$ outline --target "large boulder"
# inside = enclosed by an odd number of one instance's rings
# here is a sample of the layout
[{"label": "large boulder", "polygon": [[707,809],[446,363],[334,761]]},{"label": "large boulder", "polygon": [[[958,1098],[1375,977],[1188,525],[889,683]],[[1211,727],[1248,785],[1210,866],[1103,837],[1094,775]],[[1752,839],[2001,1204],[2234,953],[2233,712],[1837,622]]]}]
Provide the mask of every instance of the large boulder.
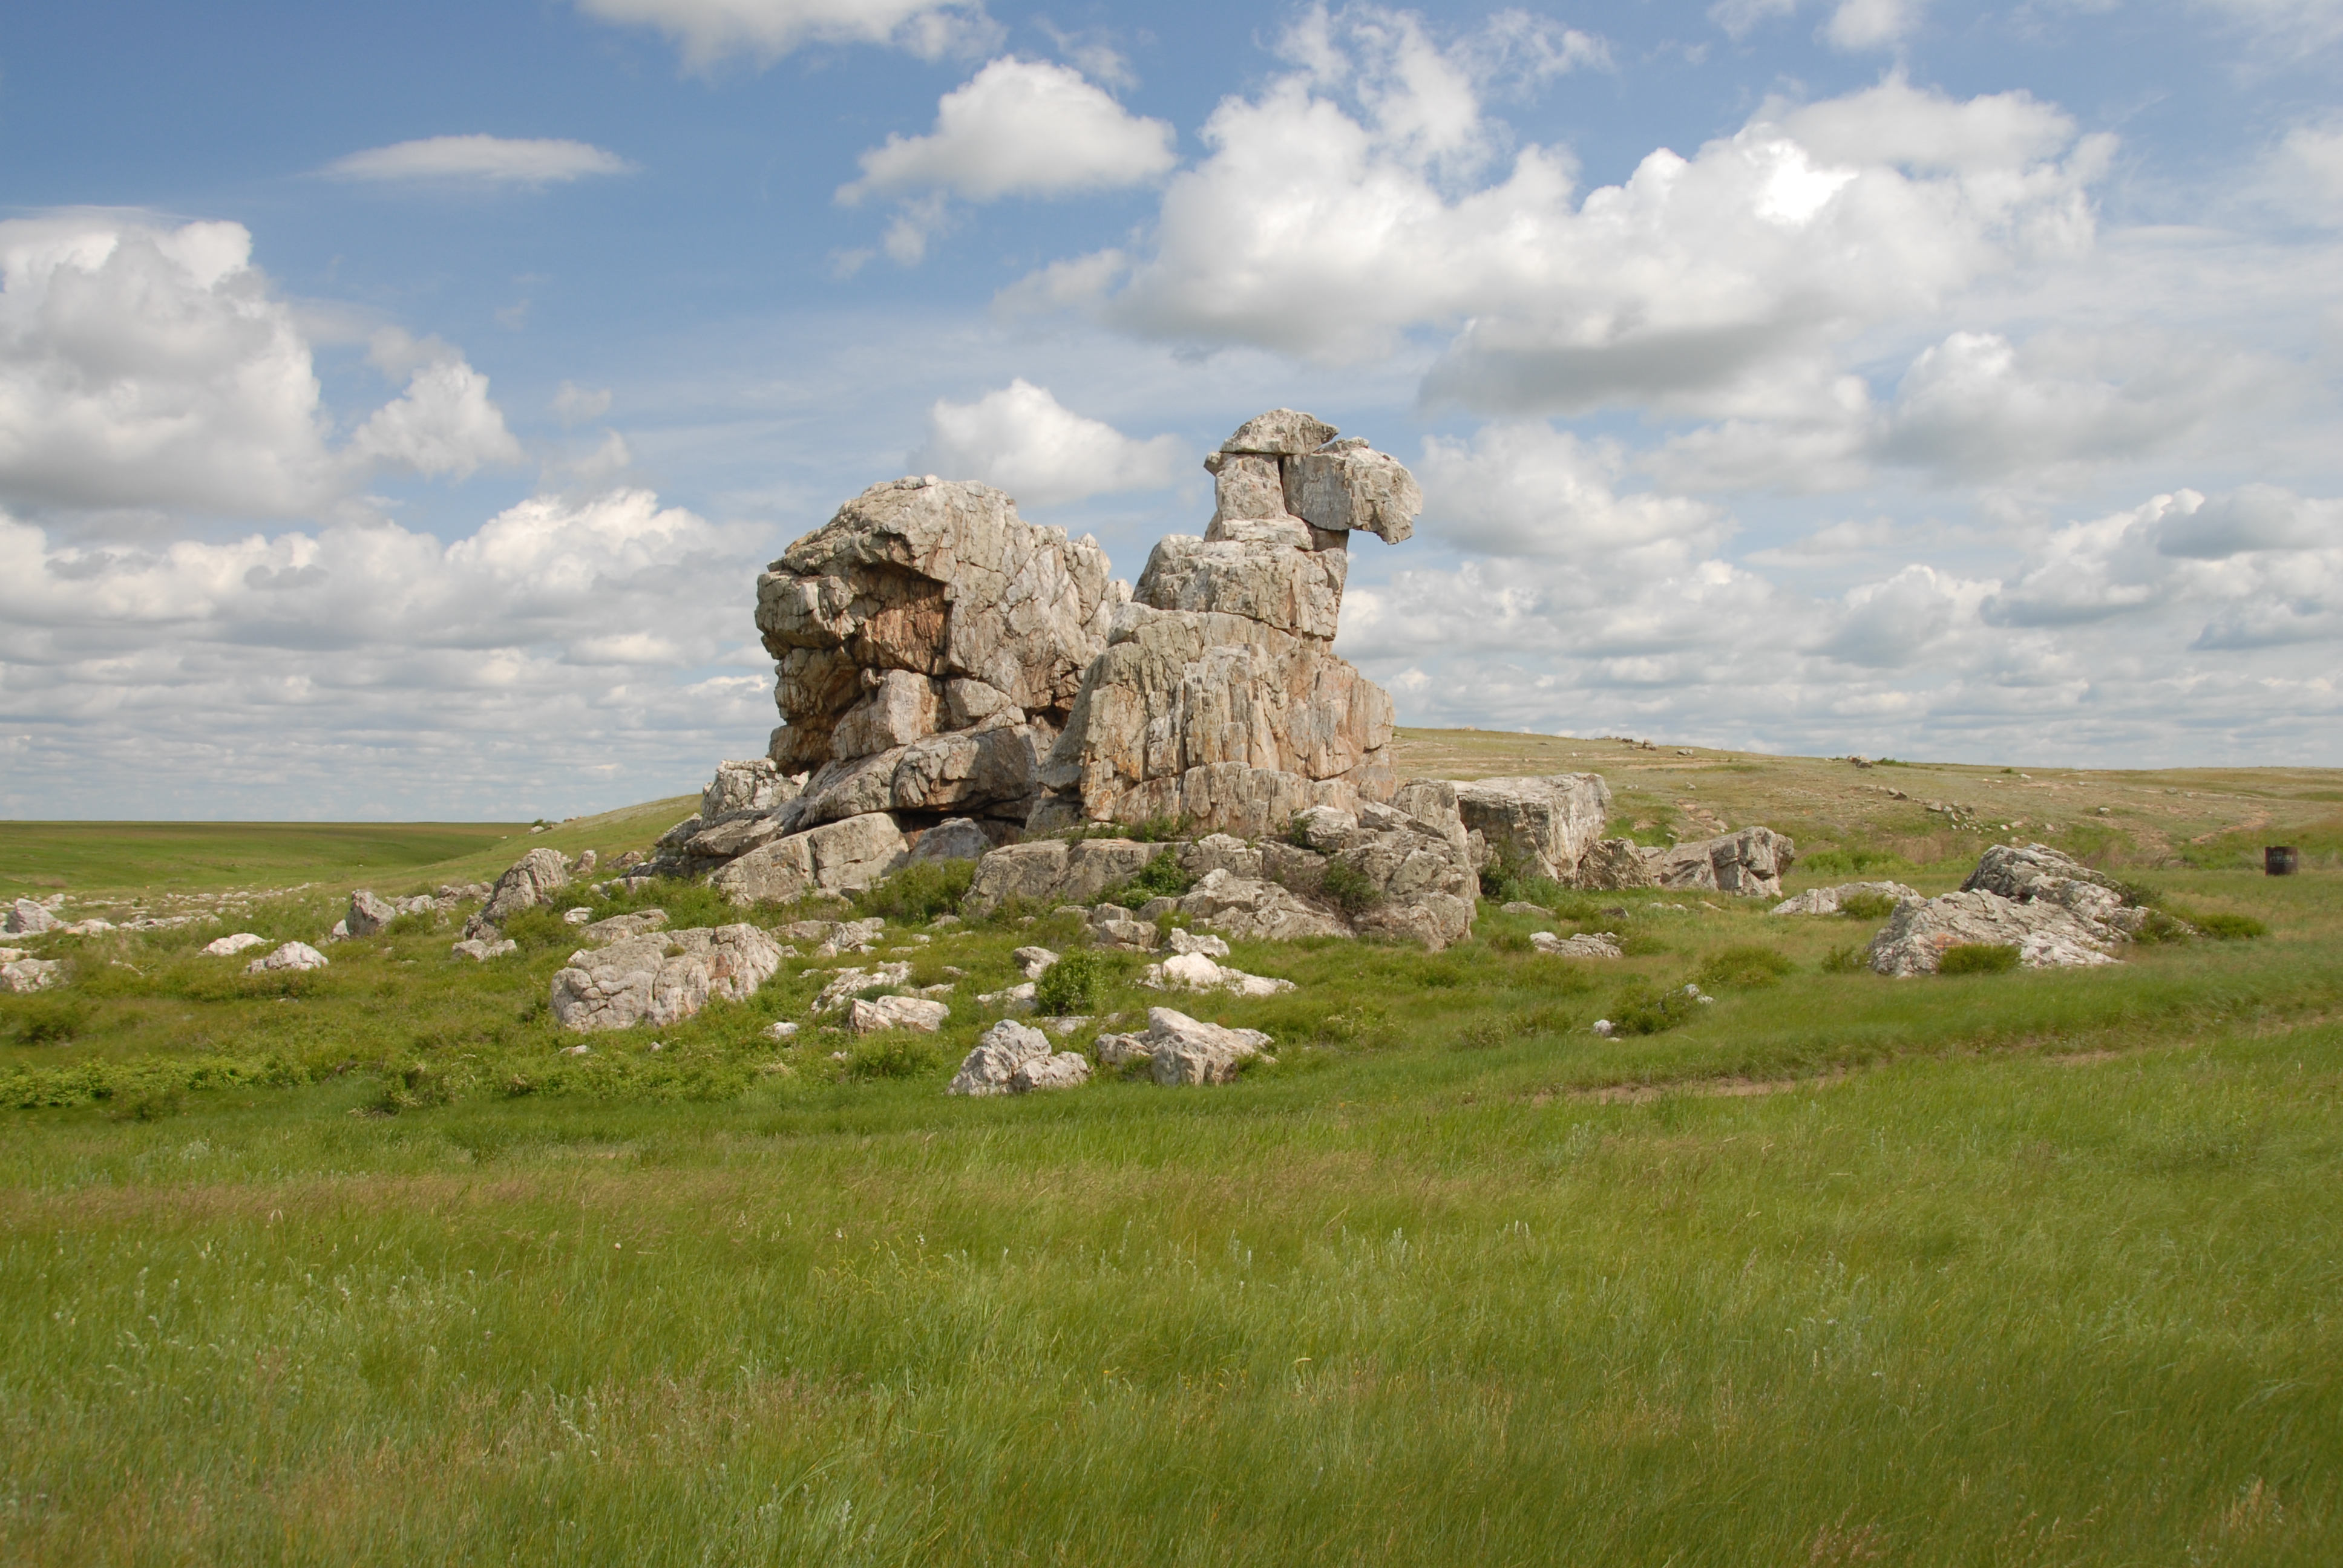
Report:
[{"label": "large boulder", "polygon": [[360,889],[351,892],[344,923],[347,935],[353,937],[365,937],[378,933],[400,913],[397,908],[370,890]]},{"label": "large boulder", "polygon": [[[499,923],[526,910],[552,903],[554,893],[568,885],[569,863],[565,856],[548,847],[531,849],[498,878],[484,907],[475,915],[474,923]],[[468,927],[468,936],[479,934]]]},{"label": "large boulder", "polygon": [[1976,868],[1963,883],[1963,890],[1982,890],[2022,903],[2056,905],[2067,910],[2089,926],[2108,928],[2127,939],[2147,921],[2148,912],[2136,905],[2111,878],[2050,847],[2037,844],[2026,846],[1997,845],[1988,847]]},{"label": "large boulder", "polygon": [[[1159,543],[1129,605],[1113,616],[1105,649],[1090,667],[1040,779],[1050,794],[1027,820],[1034,831],[1081,822],[1179,818],[1199,829],[1258,836],[1278,830],[1293,812],[1323,803],[1347,810],[1388,799],[1395,784],[1387,758],[1395,719],[1388,695],[1331,650],[1347,569],[1347,537],[1357,527],[1401,539],[1422,498],[1403,467],[1356,441],[1307,444],[1329,425],[1283,408],[1246,422],[1205,464],[1216,479],[1216,510],[1203,538],[1175,535]],[[1298,500],[1323,521],[1292,511]]]},{"label": "large boulder", "polygon": [[1898,902],[1921,897],[1915,890],[1893,881],[1849,883],[1809,890],[1785,900],[1769,912],[1775,915],[1831,915],[1839,913],[1846,900],[1860,896],[1881,897]]},{"label": "large boulder", "polygon": [[721,761],[709,785],[702,790],[699,815],[704,822],[716,822],[733,816],[770,812],[794,796],[802,780],[788,778],[769,758]]},{"label": "large boulder", "polygon": [[1201,1021],[1167,1007],[1149,1009],[1149,1027],[1144,1032],[1101,1036],[1096,1043],[1101,1060],[1111,1067],[1147,1063],[1154,1081],[1163,1086],[1189,1086],[1226,1083],[1234,1080],[1244,1062],[1262,1054],[1272,1042],[1271,1037],[1259,1030],[1228,1028]]},{"label": "large boulder", "polygon": [[59,961],[40,960],[19,952],[15,952],[0,963],[0,991],[14,994],[26,994],[48,989],[63,981],[65,966]]},{"label": "large boulder", "polygon": [[1041,1030],[1004,1018],[986,1030],[964,1060],[945,1092],[952,1095],[980,1097],[1001,1096],[1013,1092],[1011,1083],[1020,1069],[1029,1062],[1047,1059],[1052,1052],[1051,1043]]},{"label": "large boulder", "polygon": [[711,998],[745,1000],[779,970],[783,954],[769,936],[753,925],[733,924],[712,928],[698,928],[627,938],[604,947],[576,951],[551,982],[550,1009],[562,1028],[581,1031],[622,1029],[643,1021],[663,1026],[697,1014]]},{"label": "large boulder", "polygon": [[264,957],[254,960],[246,966],[246,973],[256,976],[275,972],[298,972],[328,968],[329,961],[325,955],[307,943],[295,940],[284,943]]},{"label": "large boulder", "polygon": [[2022,966],[2029,968],[2078,967],[2116,962],[2110,949],[2120,937],[2105,927],[2095,927],[2056,903],[2025,904],[1985,890],[1965,890],[1930,900],[1913,900],[1901,903],[1870,945],[1866,955],[1875,972],[1898,978],[1936,972],[1947,948],[1969,945],[2009,946],[2018,949]]},{"label": "large boulder", "polygon": [[1573,879],[1574,886],[1588,890],[1617,891],[1657,886],[1657,878],[1650,856],[1630,839],[1612,838],[1598,840],[1584,853]]},{"label": "large boulder", "polygon": [[1658,886],[1692,890],[1712,890],[1737,896],[1778,899],[1782,896],[1780,878],[1795,861],[1795,844],[1789,837],[1762,827],[1752,827],[1712,839],[1647,853]]},{"label": "large boulder", "polygon": [[[799,539],[759,579],[757,625],[778,664],[776,699],[784,724],[774,735],[770,758],[784,771],[888,757],[886,798],[864,797],[830,816],[888,809],[974,809],[1022,820],[1034,790],[1033,769],[1071,711],[1085,669],[1103,647],[1111,610],[1124,597],[1095,540],[1023,522],[1008,495],[981,484],[908,478],[876,485],[844,505],[822,528]],[[897,779],[904,748],[954,732],[1039,725],[1021,751],[1000,750],[975,760],[950,753],[929,765],[924,799],[916,778]],[[809,791],[838,783],[818,770]],[[796,825],[811,826],[821,815],[799,814]],[[944,779],[960,787],[939,796]]]},{"label": "large boulder", "polygon": [[1315,936],[1348,937],[1353,933],[1339,914],[1304,899],[1280,884],[1262,879],[1239,878],[1226,869],[1217,869],[1203,877],[1192,890],[1178,900],[1177,910],[1194,923],[1208,926],[1241,940],[1290,940]]},{"label": "large boulder", "polygon": [[743,907],[760,902],[788,902],[817,892],[843,893],[867,888],[900,868],[908,859],[909,848],[892,816],[872,811],[761,843],[710,875],[709,881],[733,903]]},{"label": "large boulder", "polygon": [[1109,889],[1131,878],[1171,846],[1118,839],[1085,839],[1073,841],[1037,839],[992,850],[980,859],[970,890],[961,906],[964,914],[987,915],[1012,898],[1039,904],[1093,902]]},{"label": "large boulder", "polygon": [[59,923],[51,910],[36,900],[26,898],[15,899],[4,919],[0,919],[0,929],[10,934],[41,934],[54,930]]},{"label": "large boulder", "polygon": [[1567,884],[1575,881],[1582,861],[1599,840],[1610,813],[1611,793],[1601,776],[1591,773],[1569,773],[1546,776],[1492,779],[1457,782],[1454,787],[1461,818],[1467,830],[1479,832],[1492,853],[1513,861],[1531,874]]}]

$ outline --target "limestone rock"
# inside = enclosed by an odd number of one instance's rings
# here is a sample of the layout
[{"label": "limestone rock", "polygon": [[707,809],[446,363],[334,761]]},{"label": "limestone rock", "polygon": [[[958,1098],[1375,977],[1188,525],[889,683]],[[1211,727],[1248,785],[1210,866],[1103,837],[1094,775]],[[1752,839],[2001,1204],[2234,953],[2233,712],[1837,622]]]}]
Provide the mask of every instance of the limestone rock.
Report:
[{"label": "limestone rock", "polygon": [[759,581],[758,626],[778,664],[776,700],[785,722],[774,738],[772,759],[784,769],[807,768],[895,749],[943,725],[964,728],[999,717],[1045,722],[1053,737],[1105,635],[1118,594],[1096,543],[1022,521],[1007,496],[984,485],[907,478],[874,486],[843,506],[824,528],[796,541]]},{"label": "limestone rock", "polygon": [[0,990],[12,994],[27,994],[45,990],[63,982],[65,966],[59,961],[19,956],[0,963]]},{"label": "limestone rock", "polygon": [[266,939],[254,933],[240,932],[219,938],[206,945],[201,950],[205,955],[219,957],[234,956],[251,948],[266,945]]},{"label": "limestone rock", "polygon": [[1351,936],[1350,927],[1336,915],[1304,901],[1283,886],[1264,880],[1239,879],[1224,869],[1207,874],[1177,905],[1179,912],[1193,921],[1213,927],[1241,940],[1289,940],[1310,936]]},{"label": "limestone rock", "polygon": [[979,994],[975,1000],[979,1006],[985,1009],[1022,1015],[1030,1015],[1037,1010],[1037,984],[1031,980],[994,992]]},{"label": "limestone rock", "polygon": [[1169,849],[1167,845],[1119,839],[1084,839],[1070,844],[1059,839],[1041,839],[1005,847],[990,852],[980,859],[961,910],[970,916],[987,915],[1012,898],[1037,903],[1091,903],[1111,887],[1128,880]]},{"label": "limestone rock", "polygon": [[1743,897],[1781,898],[1780,877],[1795,864],[1795,843],[1787,837],[1759,826],[1649,854],[1657,885],[1672,888],[1713,890]]},{"label": "limestone rock", "polygon": [[1322,807],[1298,816],[1292,826],[1309,849],[1274,843],[1261,847],[1265,867],[1286,886],[1308,897],[1322,897],[1331,869],[1343,867],[1359,895],[1350,913],[1354,930],[1407,939],[1437,951],[1467,935],[1477,912],[1478,886],[1472,838],[1463,824],[1458,787],[1444,780],[1413,780],[1395,790],[1391,806],[1366,804],[1355,815]]},{"label": "limestone rock", "polygon": [[252,961],[246,968],[246,974],[256,975],[273,972],[314,970],[328,967],[329,960],[315,948],[297,940],[286,942],[263,958]]},{"label": "limestone rock", "polygon": [[361,889],[350,893],[347,911],[343,921],[345,934],[353,937],[364,937],[377,933],[397,915],[398,911],[390,904],[369,890]]},{"label": "limestone rock", "polygon": [[1175,954],[1201,954],[1209,958],[1219,959],[1230,956],[1230,947],[1224,939],[1207,933],[1198,933],[1176,928],[1172,930],[1165,945]]},{"label": "limestone rock", "polygon": [[2103,929],[2107,940],[2125,940],[2145,922],[2147,912],[2129,904],[2109,878],[2045,845],[1994,845],[1986,849],[1976,870],[1963,882],[1963,890],[1983,890],[2023,903],[2056,905],[2072,913],[2087,926]]},{"label": "limestone rock", "polygon": [[1049,969],[1060,961],[1060,955],[1051,950],[1036,945],[1028,945],[1014,950],[1011,956],[1028,980],[1038,980]]},{"label": "limestone rock", "polygon": [[2026,968],[2083,967],[2116,961],[2108,948],[2121,937],[2106,926],[2096,927],[2056,901],[2020,902],[1981,890],[1963,890],[1931,900],[1912,900],[1901,904],[1868,948],[1869,965],[1878,973],[1901,978],[1936,971],[1946,950],[1955,945],[2001,945],[2016,947]]},{"label": "limestone rock", "polygon": [[798,786],[768,758],[720,761],[710,783],[702,791],[699,814],[704,820],[714,821],[735,815],[769,813],[792,798]]},{"label": "limestone rock", "polygon": [[15,900],[4,920],[0,920],[0,929],[10,934],[41,934],[55,929],[59,923],[52,911],[41,903],[26,897]]},{"label": "limestone rock", "polygon": [[1208,540],[1174,534],[1158,542],[1134,590],[1134,603],[1161,610],[1217,612],[1237,616],[1279,631],[1327,642],[1335,637],[1349,557],[1341,550],[1319,551],[1285,545]]},{"label": "limestone rock", "polygon": [[858,967],[844,967],[835,971],[813,1003],[813,1011],[821,1014],[847,1008],[855,998],[855,992],[877,987],[899,987],[908,983],[911,968],[909,962],[880,963],[868,970]]},{"label": "limestone rock", "polygon": [[846,1023],[850,1031],[859,1036],[900,1029],[934,1033],[949,1017],[950,1007],[941,1001],[916,996],[890,995],[870,999],[854,999],[848,1004]]},{"label": "limestone rock", "polygon": [[1535,950],[1546,955],[1576,958],[1620,959],[1624,954],[1614,933],[1604,932],[1582,934],[1564,939],[1549,930],[1533,933],[1531,940]]},{"label": "limestone rock", "polygon": [[1420,486],[1407,468],[1387,454],[1343,442],[1332,449],[1294,457],[1284,462],[1285,509],[1318,528],[1330,531],[1366,530],[1394,545],[1412,537],[1413,521],[1424,504]]},{"label": "limestone rock", "polygon": [[578,935],[590,943],[602,944],[645,935],[666,927],[669,918],[663,910],[654,908],[590,921],[584,924]]},{"label": "limestone rock", "polygon": [[1021,821],[1058,732],[1047,722],[988,722],[979,728],[929,736],[908,745],[825,763],[810,776],[803,791],[781,810],[780,820],[790,830],[880,810],[965,811],[1012,804]]},{"label": "limestone rock", "polygon": [[565,857],[548,847],[531,849],[499,877],[478,918],[484,921],[499,923],[526,910],[552,903],[554,894],[569,883],[569,866]]},{"label": "limestone rock", "polygon": [[1610,812],[1611,794],[1602,777],[1590,773],[1566,773],[1546,776],[1458,781],[1455,788],[1461,819],[1468,830],[1480,832],[1492,852],[1517,862],[1530,874],[1569,885],[1577,876],[1581,862],[1600,839]]},{"label": "limestone rock", "polygon": [[1201,953],[1180,954],[1161,963],[1147,966],[1138,983],[1153,990],[1182,990],[1194,991],[1224,991],[1245,997],[1257,997],[1277,994],[1296,989],[1292,980],[1256,976],[1216,963],[1212,958]]},{"label": "limestone rock", "polygon": [[1092,1070],[1089,1060],[1077,1052],[1062,1052],[1032,1059],[1022,1063],[1012,1075],[1009,1087],[1012,1093],[1077,1088],[1087,1082]]},{"label": "limestone rock", "polygon": [[982,1097],[1014,1093],[1011,1084],[1019,1070],[1030,1062],[1046,1060],[1053,1051],[1047,1036],[1039,1030],[1004,1019],[988,1028],[964,1060],[947,1090],[947,1094]]},{"label": "limestone rock", "polygon": [[625,1028],[642,1021],[662,1026],[697,1014],[712,997],[740,1001],[752,994],[780,968],[781,950],[767,933],[749,924],[732,924],[713,928],[697,928],[626,938],[603,948],[576,951],[551,983],[551,1010],[561,1027],[581,1031]]},{"label": "limestone rock", "polygon": [[[1299,522],[1288,515],[1279,457],[1267,455],[1241,455],[1222,453],[1205,466],[1215,476],[1215,528],[1228,522],[1267,521],[1281,525]],[[1305,548],[1309,538],[1306,528],[1298,526],[1293,529]]]},{"label": "limestone rock", "polygon": [[1272,1040],[1259,1030],[1233,1029],[1205,1023],[1167,1008],[1150,1008],[1146,1051],[1154,1082],[1167,1087],[1233,1082],[1243,1062],[1262,1054]]},{"label": "limestone rock", "polygon": [[1312,452],[1337,436],[1337,428],[1306,413],[1282,407],[1257,416],[1243,424],[1220,445],[1222,454],[1257,454],[1285,457]]},{"label": "limestone rock", "polygon": [[993,848],[993,840],[973,819],[953,818],[922,832],[909,857],[910,862],[938,861],[958,859],[978,860]]},{"label": "limestone rock", "polygon": [[518,952],[518,943],[508,939],[486,940],[480,939],[466,939],[451,944],[451,955],[470,958],[476,961],[484,962],[489,959]]},{"label": "limestone rock", "polygon": [[709,880],[734,904],[742,907],[760,902],[788,902],[816,892],[843,893],[869,887],[899,868],[908,857],[908,847],[892,817],[875,811],[848,818],[761,844],[713,873]]},{"label": "limestone rock", "polygon": [[1899,901],[1921,897],[1915,890],[1892,881],[1850,883],[1824,888],[1812,889],[1786,900],[1769,912],[1775,915],[1831,915],[1838,913],[1846,900],[1862,895],[1872,895]]},{"label": "limestone rock", "polygon": [[1602,839],[1587,849],[1580,861],[1574,879],[1574,886],[1588,890],[1615,891],[1653,887],[1659,884],[1652,862],[1642,848],[1630,839],[1622,838]]}]

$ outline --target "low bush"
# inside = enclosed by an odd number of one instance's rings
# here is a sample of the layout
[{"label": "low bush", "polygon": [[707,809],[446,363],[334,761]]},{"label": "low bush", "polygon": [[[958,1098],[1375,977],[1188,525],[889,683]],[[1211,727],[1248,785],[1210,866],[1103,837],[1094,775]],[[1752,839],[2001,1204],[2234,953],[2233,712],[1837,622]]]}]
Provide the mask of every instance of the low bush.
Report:
[{"label": "low bush", "polygon": [[1086,949],[1070,951],[1044,971],[1036,983],[1036,1008],[1041,1014],[1054,1016],[1081,1014],[1095,1006],[1101,980],[1099,955]]},{"label": "low bush", "polygon": [[1383,893],[1364,873],[1343,862],[1333,861],[1327,866],[1320,889],[1322,896],[1349,916],[1354,917],[1383,902]]},{"label": "low bush", "polygon": [[1896,901],[1886,894],[1865,891],[1846,896],[1841,900],[1837,912],[1840,917],[1855,920],[1873,920],[1883,919],[1892,914]]},{"label": "low bush", "polygon": [[879,916],[911,923],[926,923],[944,914],[956,912],[973,879],[976,861],[965,859],[916,861],[879,883],[854,895],[852,900],[858,915]]},{"label": "low bush", "polygon": [[1176,851],[1165,851],[1148,862],[1141,869],[1112,890],[1105,901],[1121,903],[1128,907],[1136,907],[1156,898],[1180,898],[1192,890],[1198,879],[1180,864]]},{"label": "low bush", "polygon": [[20,1043],[33,1045],[65,1043],[89,1029],[90,1009],[75,1000],[61,998],[36,997],[14,1008],[14,1035]]},{"label": "low bush", "polygon": [[578,928],[564,921],[559,912],[549,907],[536,907],[520,911],[502,922],[505,937],[515,941],[525,954],[561,948],[575,949],[580,945]]},{"label": "low bush", "polygon": [[2207,937],[2221,940],[2249,940],[2267,936],[2268,928],[2263,921],[2251,917],[2231,913],[2217,913],[2189,917],[2192,923]]},{"label": "low bush", "polygon": [[2020,950],[2013,945],[1993,944],[1956,944],[1945,950],[1940,958],[1937,972],[1946,975],[2004,973],[2016,969],[2020,960]]},{"label": "low bush", "polygon": [[1790,959],[1774,949],[1754,944],[1730,946],[1710,956],[1697,977],[1703,984],[1719,987],[1750,989],[1773,985],[1797,967]]},{"label": "low bush", "polygon": [[939,1071],[945,1064],[942,1051],[932,1037],[904,1031],[889,1031],[853,1048],[842,1068],[846,1077],[862,1080],[903,1079],[922,1077]]},{"label": "low bush", "polygon": [[1867,947],[1863,944],[1851,944],[1833,949],[1823,960],[1820,966],[1824,971],[1833,973],[1852,973],[1867,971],[1869,968]]},{"label": "low bush", "polygon": [[1624,990],[1608,1014],[1615,1034],[1649,1036],[1682,1026],[1697,1015],[1701,1004],[1681,987],[1659,991],[1639,983]]}]

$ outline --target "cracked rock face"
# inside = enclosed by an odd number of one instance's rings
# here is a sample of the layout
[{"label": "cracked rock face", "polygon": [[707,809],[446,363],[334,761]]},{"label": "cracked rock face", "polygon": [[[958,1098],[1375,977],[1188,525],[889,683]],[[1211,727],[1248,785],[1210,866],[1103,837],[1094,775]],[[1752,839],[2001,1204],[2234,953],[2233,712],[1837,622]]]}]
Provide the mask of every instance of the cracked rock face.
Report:
[{"label": "cracked rock face", "polygon": [[1389,799],[1395,786],[1387,757],[1395,720],[1389,695],[1332,651],[1346,575],[1349,532],[1363,528],[1393,542],[1407,537],[1422,495],[1403,467],[1308,415],[1281,408],[1245,423],[1205,463],[1216,480],[1216,509],[1203,538],[1172,535],[1158,544],[1128,606],[1113,616],[1104,652],[1091,665],[1041,779],[1050,793],[1027,823],[1037,831],[1079,822],[1181,818],[1200,829],[1257,836],[1279,830],[1293,813],[1322,803],[1348,810]]},{"label": "cracked rock face", "polygon": [[736,924],[712,928],[697,928],[625,938],[602,948],[577,950],[551,982],[550,1008],[562,1028],[582,1031],[622,1029],[642,1021],[662,1026],[697,1014],[711,997],[738,1000],[749,997],[779,970],[783,954],[769,935],[753,925]]},{"label": "cracked rock face", "polygon": [[[905,478],[874,486],[843,506],[824,528],[799,540],[759,579],[757,625],[778,664],[776,699],[784,724],[774,735],[769,758],[779,771],[814,770],[789,825],[794,829],[872,810],[901,809],[1022,817],[1034,789],[1033,774],[1072,707],[1084,670],[1101,648],[1120,590],[1095,540],[1023,522],[1008,495],[982,484]],[[956,741],[911,757],[906,750],[947,739]],[[980,747],[971,737],[999,733]]]},{"label": "cracked rock face", "polygon": [[2084,967],[2117,961],[2113,949],[2131,941],[2149,912],[2129,903],[2107,877],[2046,846],[1995,845],[1986,850],[1977,868],[1957,891],[1931,900],[1909,899],[1901,903],[1868,949],[1871,966],[1876,972],[1899,978],[1936,971],[1947,949],[1960,944],[2017,947],[2024,968]]}]

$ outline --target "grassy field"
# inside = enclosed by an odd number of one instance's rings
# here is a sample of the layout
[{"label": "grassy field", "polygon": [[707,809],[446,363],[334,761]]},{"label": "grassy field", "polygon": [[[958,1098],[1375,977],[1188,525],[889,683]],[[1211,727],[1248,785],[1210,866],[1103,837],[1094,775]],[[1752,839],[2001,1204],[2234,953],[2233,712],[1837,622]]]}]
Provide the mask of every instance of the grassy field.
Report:
[{"label": "grassy field", "polygon": [[[969,1102],[939,1091],[984,1020],[960,1000],[1014,980],[1012,946],[1074,940],[1071,921],[889,931],[921,984],[963,973],[941,1037],[772,1045],[762,1026],[805,1011],[822,973],[795,964],[752,1000],[566,1057],[543,1004],[571,938],[550,917],[516,923],[523,954],[484,968],[447,957],[450,931],[413,917],[314,974],[261,980],[195,951],[217,926],[82,939],[70,990],[0,1003],[0,1559],[25,1563],[2328,1563],[2343,1543],[2343,902],[2317,775],[2076,777],[2072,840],[2187,910],[2255,916],[2266,938],[2144,946],[2114,969],[1892,981],[1833,967],[1876,922],[1781,919],[1714,895],[1598,895],[1532,918],[1485,907],[1473,940],[1442,955],[1342,942],[1237,945],[1236,964],[1299,982],[1293,994],[1191,1010],[1273,1033],[1279,1059],[1225,1089],[1174,1091],[1111,1077],[1067,1094]],[[1449,775],[1600,766],[1619,791],[1623,825],[1775,819],[1828,853],[1947,887],[1972,830],[1924,809],[2070,775],[1888,767],[1648,751],[1461,732],[1409,739]],[[306,866],[288,846],[269,875],[325,885],[254,902],[246,929],[314,939],[353,879],[341,844]],[[1665,1032],[1601,1040],[1586,1025],[1692,980],[1718,999]],[[525,843],[638,847],[689,801],[572,823]],[[493,871],[522,847],[499,839],[372,881],[387,893]],[[1534,930],[1619,931],[1631,956],[1611,965],[1535,955]],[[2274,880],[2243,866],[2268,829],[2304,844],[2311,870]],[[1137,960],[1110,956],[1101,1010],[1138,1018]],[[73,894],[142,888],[92,859]],[[719,917],[704,892],[667,892],[680,924]]]}]

